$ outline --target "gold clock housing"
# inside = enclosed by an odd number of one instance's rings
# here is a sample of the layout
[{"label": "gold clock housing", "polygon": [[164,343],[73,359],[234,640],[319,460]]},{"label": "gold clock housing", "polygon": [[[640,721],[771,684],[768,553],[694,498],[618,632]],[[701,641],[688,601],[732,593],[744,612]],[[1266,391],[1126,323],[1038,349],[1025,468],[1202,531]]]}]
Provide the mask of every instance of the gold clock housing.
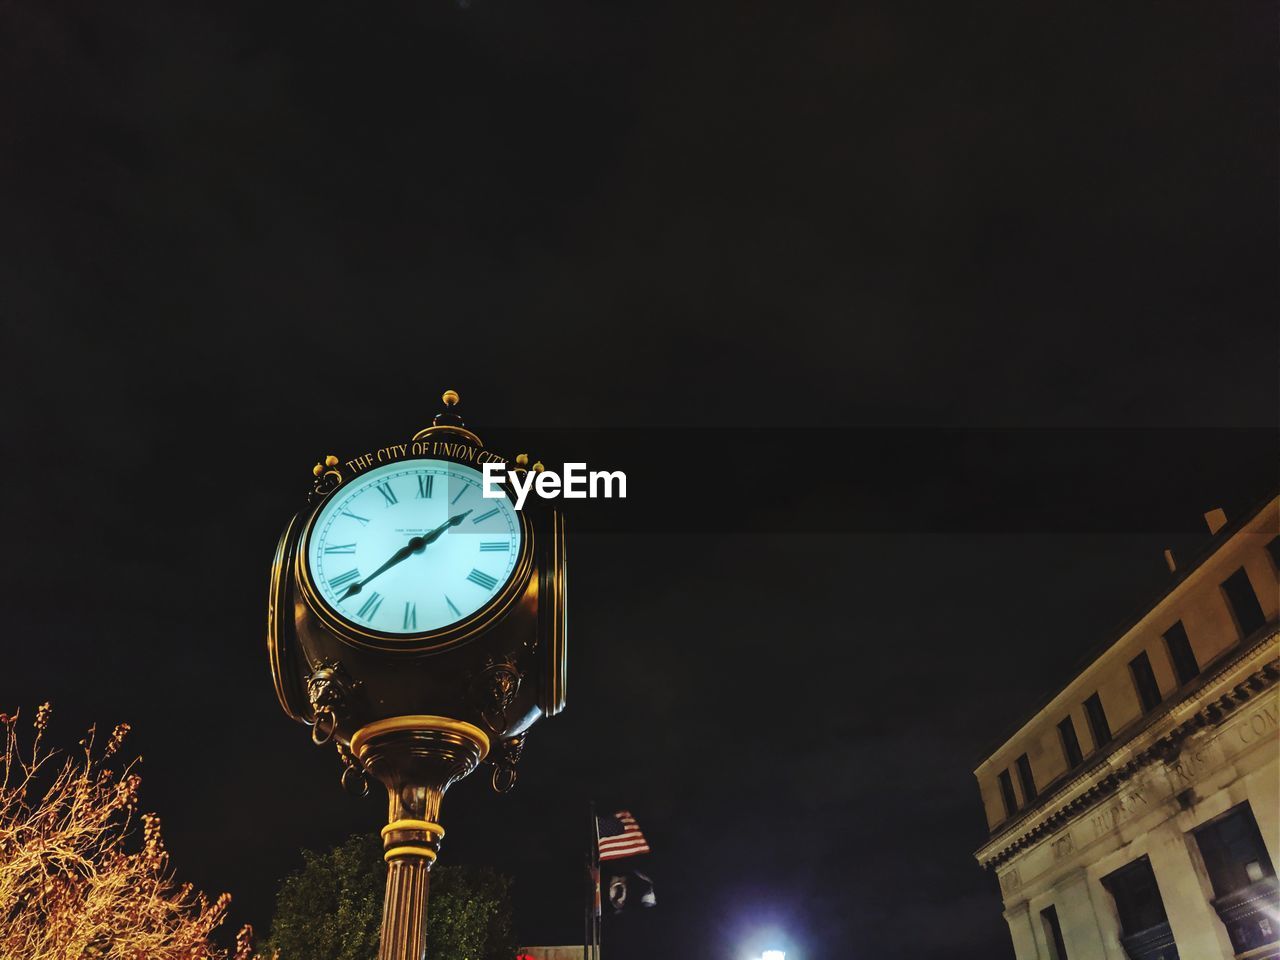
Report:
[{"label": "gold clock housing", "polygon": [[[387,875],[380,960],[421,960],[424,954],[427,874],[441,847],[440,808],[446,789],[484,763],[491,765],[493,789],[505,793],[513,787],[529,730],[539,719],[564,710],[567,661],[565,522],[555,505],[535,500],[503,516],[504,563],[477,566],[464,578],[492,593],[446,602],[458,620],[446,623],[438,606],[419,621],[405,613],[404,630],[392,633],[369,628],[370,622],[395,631],[402,620],[370,613],[362,626],[330,604],[355,597],[370,582],[436,542],[447,528],[424,514],[367,531],[381,565],[364,578],[341,569],[327,576],[323,556],[355,553],[354,560],[368,561],[360,545],[330,543],[325,509],[354,501],[362,494],[350,486],[387,466],[431,459],[474,469],[494,460],[518,471],[543,469],[522,453],[511,463],[486,448],[457,416],[458,394],[445,391],[445,411],[409,439],[343,460],[332,454],[314,466],[309,505],[292,517],[280,538],[271,566],[266,643],[276,694],[286,715],[310,727],[312,742],[337,748],[343,787],[360,795],[376,780],[388,791],[388,821],[382,832]],[[401,568],[443,590],[442,570],[459,571],[452,558],[460,540],[419,569]],[[382,551],[388,529],[408,537],[387,556]],[[483,540],[475,554],[493,558],[503,549]],[[319,563],[309,563],[313,535]],[[405,586],[404,581],[388,577],[378,583]],[[467,531],[491,536],[483,524]],[[403,594],[386,590],[397,607]],[[438,627],[416,632],[417,621]],[[461,522],[455,512],[448,529]]]},{"label": "gold clock housing", "polygon": [[[445,393],[446,411],[409,438],[345,459],[330,455],[312,469],[314,481],[307,505],[290,520],[278,543],[271,567],[266,640],[276,695],[287,715],[310,727],[317,743],[335,743],[347,763],[351,740],[361,728],[396,717],[444,716],[476,726],[494,745],[489,759],[508,788],[526,731],[541,717],[561,713],[566,703],[567,647],[565,521],[556,504],[533,497],[517,511],[510,491],[497,519],[483,522],[489,510],[475,495],[484,463],[497,462],[516,475],[543,469],[523,453],[510,460],[489,449],[456,417],[457,395]],[[358,508],[361,486],[380,489],[393,513],[369,514]],[[382,616],[357,611],[360,601],[338,605],[370,584],[367,600],[384,584]],[[473,492],[461,502],[451,494],[440,511],[441,475],[459,479]],[[372,526],[347,527],[336,537],[333,521],[356,502],[354,521],[376,516]],[[471,523],[448,539],[471,503],[477,511]],[[323,562],[326,555],[365,569],[367,575]],[[418,476],[417,489],[407,497],[397,477]],[[415,569],[413,557],[434,544],[441,548]],[[410,500],[434,501],[436,505],[400,513]],[[454,583],[465,582],[478,590],[463,597],[454,592]],[[435,495],[423,491],[422,476],[435,476]],[[482,537],[473,552],[462,532]],[[387,614],[404,601],[404,620]],[[390,481],[400,500],[381,488]],[[375,579],[398,567],[399,576]]]}]

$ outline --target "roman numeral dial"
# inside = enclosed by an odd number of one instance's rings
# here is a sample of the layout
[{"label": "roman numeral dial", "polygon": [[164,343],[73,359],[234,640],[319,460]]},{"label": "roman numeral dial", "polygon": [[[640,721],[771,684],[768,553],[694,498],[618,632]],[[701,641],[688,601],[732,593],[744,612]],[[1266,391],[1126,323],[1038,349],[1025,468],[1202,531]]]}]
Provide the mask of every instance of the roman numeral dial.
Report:
[{"label": "roman numeral dial", "polygon": [[318,602],[353,632],[388,637],[416,638],[446,631],[455,625],[481,615],[501,599],[512,597],[512,580],[525,553],[521,520],[509,498],[484,498],[481,472],[467,465],[432,459],[406,459],[375,466],[349,480],[323,503],[306,531],[307,602]]},{"label": "roman numeral dial", "polygon": [[496,586],[497,582],[496,578],[477,569],[473,568],[467,576],[468,581],[477,585],[486,590],[491,591]]}]

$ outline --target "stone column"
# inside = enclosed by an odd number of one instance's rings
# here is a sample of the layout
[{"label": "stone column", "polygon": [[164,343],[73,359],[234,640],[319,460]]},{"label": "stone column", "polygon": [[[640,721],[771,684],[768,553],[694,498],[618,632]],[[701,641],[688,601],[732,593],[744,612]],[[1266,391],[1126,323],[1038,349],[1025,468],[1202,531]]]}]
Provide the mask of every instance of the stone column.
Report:
[{"label": "stone column", "polygon": [[1004,917],[1009,925],[1015,953],[1016,960],[1041,960],[1041,955],[1037,948],[1028,901],[1024,901],[1005,910]]},{"label": "stone column", "polygon": [[1130,960],[1120,941],[1122,933],[1113,901],[1108,892],[1099,880],[1087,883],[1087,888],[1093,904],[1095,917],[1106,952],[1106,960]]},{"label": "stone column", "polygon": [[1189,840],[1181,832],[1173,819],[1150,831],[1148,839],[1148,854],[1170,925],[1180,956],[1200,960],[1229,960],[1235,955],[1224,927],[1209,902],[1207,877],[1202,882],[1188,847]]},{"label": "stone column", "polygon": [[1246,796],[1273,865],[1280,864],[1280,775],[1277,771],[1277,764],[1274,760],[1263,768],[1250,774],[1245,778]]},{"label": "stone column", "polygon": [[1099,958],[1108,956],[1090,893],[1086,871],[1082,868],[1066,876],[1054,888],[1054,899],[1067,953],[1069,958]]}]

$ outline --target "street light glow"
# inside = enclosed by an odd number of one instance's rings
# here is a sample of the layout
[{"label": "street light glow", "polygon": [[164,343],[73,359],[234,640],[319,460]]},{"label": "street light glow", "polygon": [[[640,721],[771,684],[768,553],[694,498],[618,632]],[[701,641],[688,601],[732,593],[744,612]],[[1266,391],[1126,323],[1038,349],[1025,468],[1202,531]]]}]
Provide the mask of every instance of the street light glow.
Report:
[{"label": "street light glow", "polygon": [[778,950],[768,950],[763,952],[760,960],[785,960],[785,952]]}]

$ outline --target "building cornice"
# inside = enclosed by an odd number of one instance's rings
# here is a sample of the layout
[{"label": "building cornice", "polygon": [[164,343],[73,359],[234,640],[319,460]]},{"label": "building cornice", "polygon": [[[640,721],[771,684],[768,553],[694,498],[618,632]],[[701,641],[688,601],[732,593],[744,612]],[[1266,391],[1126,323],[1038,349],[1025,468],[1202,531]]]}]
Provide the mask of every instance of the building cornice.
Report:
[{"label": "building cornice", "polygon": [[[1280,630],[1274,622],[1265,627],[1256,641],[1221,663],[1208,678],[1149,725],[1138,728],[1104,756],[1042,796],[1037,804],[993,834],[974,855],[984,868],[995,869],[1116,792],[1139,771],[1158,762],[1170,762],[1177,758],[1183,741],[1202,729],[1219,726],[1242,706],[1280,682],[1280,658],[1276,658],[1280,640]],[[1223,693],[1221,683],[1232,674],[1248,671]]]},{"label": "building cornice", "polygon": [[977,762],[975,775],[980,775],[983,769],[1014,742],[1049,708],[1100,660],[1106,657],[1149,617],[1181,592],[1190,588],[1213,559],[1223,551],[1240,535],[1245,533],[1267,511],[1277,506],[1280,496],[1274,491],[1262,501],[1232,520],[1210,538],[1188,564],[1180,568],[1165,585],[1118,628],[1109,632],[1105,640],[1095,645],[1072,667],[1067,679],[1040,698],[1034,708],[1024,713]]}]

